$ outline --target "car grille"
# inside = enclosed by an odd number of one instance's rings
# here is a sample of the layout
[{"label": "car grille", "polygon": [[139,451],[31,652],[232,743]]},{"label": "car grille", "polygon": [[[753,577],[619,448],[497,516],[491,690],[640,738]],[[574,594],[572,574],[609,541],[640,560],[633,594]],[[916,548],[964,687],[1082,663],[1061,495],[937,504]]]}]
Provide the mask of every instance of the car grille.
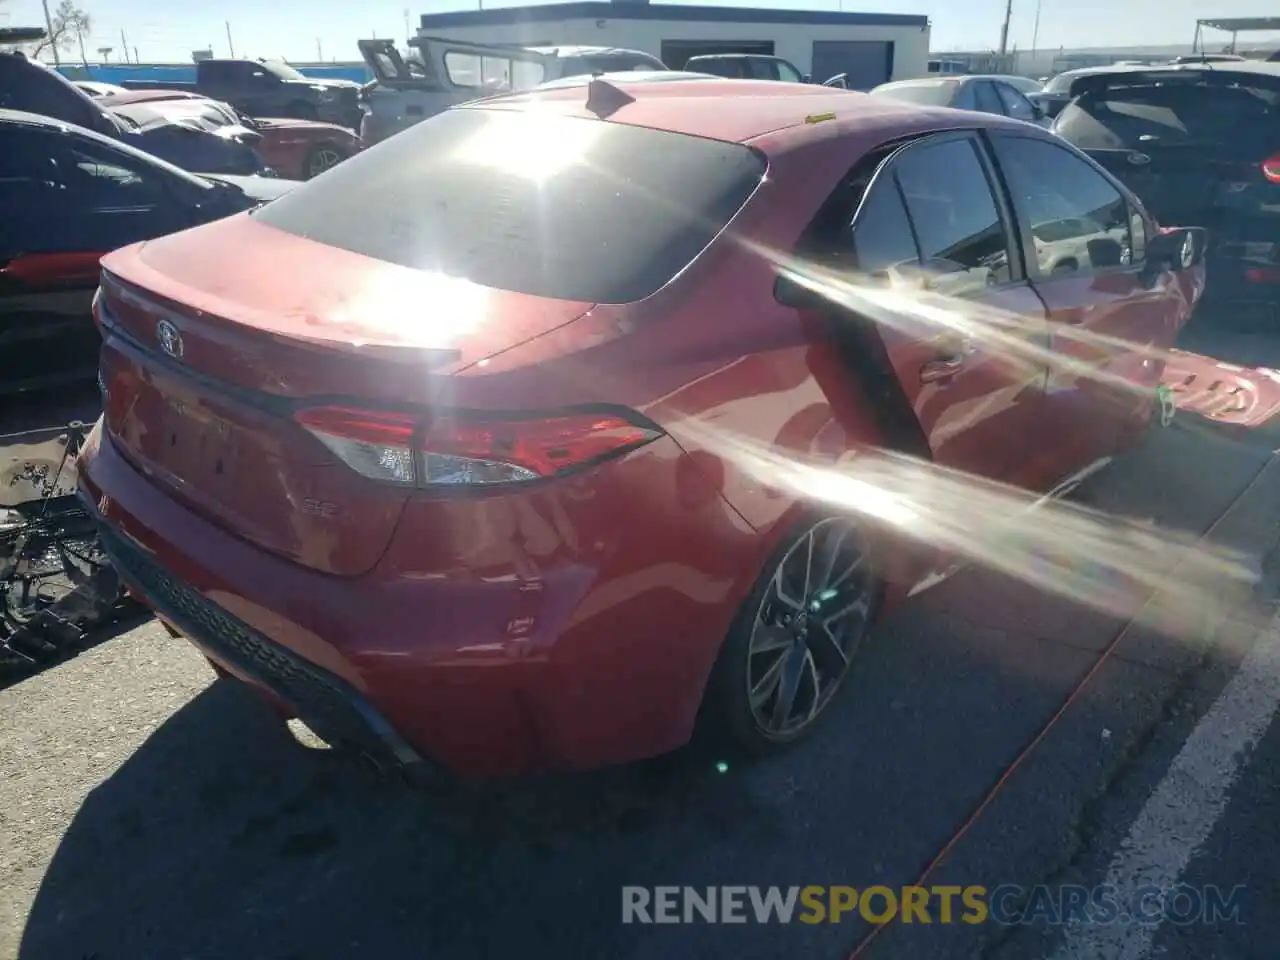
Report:
[{"label": "car grille", "polygon": [[259,682],[296,709],[300,718],[326,740],[355,748],[383,767],[422,768],[421,758],[404,742],[385,719],[347,682],[272,641],[176,579],[130,541],[102,525],[100,535],[103,547],[124,579],[139,590],[158,611],[219,660]]}]

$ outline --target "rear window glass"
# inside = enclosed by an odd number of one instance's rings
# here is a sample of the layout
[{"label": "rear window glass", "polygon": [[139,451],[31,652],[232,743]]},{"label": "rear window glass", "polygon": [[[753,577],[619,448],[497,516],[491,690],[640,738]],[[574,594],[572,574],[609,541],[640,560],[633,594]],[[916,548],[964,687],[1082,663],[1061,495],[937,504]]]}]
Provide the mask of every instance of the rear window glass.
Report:
[{"label": "rear window glass", "polygon": [[324,244],[424,271],[436,271],[490,287],[552,298],[607,303],[631,302],[651,295],[689,264],[737,213],[759,183],[767,168],[761,155],[743,145],[587,119],[504,109],[456,108],[418,124],[256,211],[255,216],[269,225]]},{"label": "rear window glass", "polygon": [[905,85],[889,85],[872,90],[870,94],[918,104],[934,106],[947,106],[952,102],[958,82],[953,80],[940,80],[931,82]]},{"label": "rear window glass", "polygon": [[1261,133],[1274,137],[1277,117],[1274,105],[1275,93],[1243,87],[1172,84],[1111,90],[1095,94],[1086,93],[1064,109],[1057,122],[1057,132],[1078,146],[1088,149],[1133,148],[1142,142],[1168,144],[1196,142],[1222,143]]}]

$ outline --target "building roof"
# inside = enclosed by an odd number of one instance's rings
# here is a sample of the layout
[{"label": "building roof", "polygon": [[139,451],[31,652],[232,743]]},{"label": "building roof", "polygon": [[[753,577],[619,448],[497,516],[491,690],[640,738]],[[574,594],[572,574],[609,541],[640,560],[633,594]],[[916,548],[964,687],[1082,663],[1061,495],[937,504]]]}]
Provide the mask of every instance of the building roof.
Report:
[{"label": "building roof", "polygon": [[917,15],[714,6],[637,2],[607,2],[601,0],[445,12],[420,15],[420,25],[426,31],[457,27],[499,26],[554,22],[570,19],[609,20],[650,20],[665,21],[868,26],[896,26],[926,29],[929,23],[927,16]]},{"label": "building roof", "polygon": [[1280,17],[1254,17],[1250,18],[1219,18],[1201,19],[1197,21],[1198,26],[1211,28],[1229,32],[1247,32],[1280,30]]}]

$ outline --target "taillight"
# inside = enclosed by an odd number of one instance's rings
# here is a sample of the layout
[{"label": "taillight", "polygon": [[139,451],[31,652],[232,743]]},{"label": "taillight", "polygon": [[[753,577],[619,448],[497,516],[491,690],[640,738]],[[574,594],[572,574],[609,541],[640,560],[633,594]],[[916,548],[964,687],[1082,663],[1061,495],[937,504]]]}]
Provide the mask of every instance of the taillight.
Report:
[{"label": "taillight", "polygon": [[356,472],[371,479],[424,488],[502,484],[545,479],[586,467],[653,441],[663,434],[655,427],[612,413],[577,412],[533,418],[479,420],[438,414],[424,418],[405,413],[334,406],[305,408],[295,413],[295,420]]},{"label": "taillight", "polygon": [[1261,170],[1265,178],[1272,183],[1280,183],[1280,154],[1275,154],[1263,161],[1261,165]]}]

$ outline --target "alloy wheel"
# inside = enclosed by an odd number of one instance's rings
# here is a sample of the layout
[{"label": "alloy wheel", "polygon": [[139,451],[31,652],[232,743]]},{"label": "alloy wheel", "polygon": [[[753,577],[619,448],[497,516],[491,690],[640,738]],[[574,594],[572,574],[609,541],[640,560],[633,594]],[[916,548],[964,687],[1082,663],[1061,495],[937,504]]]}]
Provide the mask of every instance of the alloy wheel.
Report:
[{"label": "alloy wheel", "polygon": [[343,159],[341,154],[332,147],[322,147],[311,154],[308,164],[308,177],[314,177],[336,165]]},{"label": "alloy wheel", "polygon": [[748,647],[746,681],[751,716],[762,733],[773,739],[791,739],[809,726],[823,710],[848,672],[854,655],[869,627],[876,587],[866,539],[852,522],[837,517],[818,522],[790,547],[777,564],[755,618]]}]

